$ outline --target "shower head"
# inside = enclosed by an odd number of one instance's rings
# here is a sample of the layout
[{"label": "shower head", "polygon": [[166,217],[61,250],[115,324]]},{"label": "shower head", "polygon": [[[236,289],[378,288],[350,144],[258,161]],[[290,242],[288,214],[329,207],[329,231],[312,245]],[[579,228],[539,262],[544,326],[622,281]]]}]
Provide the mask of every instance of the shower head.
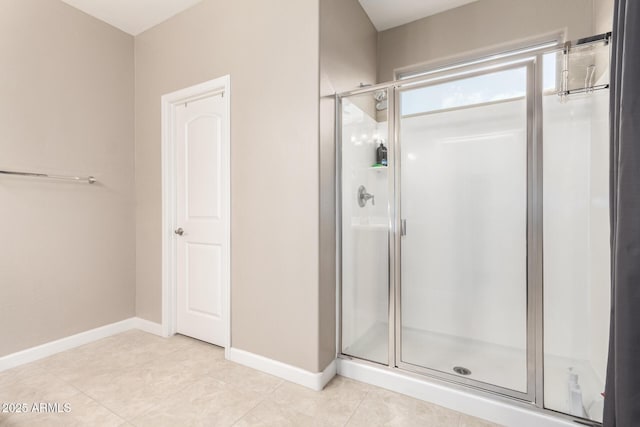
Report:
[{"label": "shower head", "polygon": [[385,90],[379,90],[381,91],[376,91],[373,96],[374,96],[374,99],[379,102],[387,99],[387,91]]}]

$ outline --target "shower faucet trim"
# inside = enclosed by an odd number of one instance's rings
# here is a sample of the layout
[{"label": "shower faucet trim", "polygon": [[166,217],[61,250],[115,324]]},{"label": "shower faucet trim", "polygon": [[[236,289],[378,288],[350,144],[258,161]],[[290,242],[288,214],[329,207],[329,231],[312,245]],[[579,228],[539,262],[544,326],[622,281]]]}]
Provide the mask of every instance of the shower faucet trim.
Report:
[{"label": "shower faucet trim", "polygon": [[367,201],[371,199],[372,203],[372,206],[375,206],[375,196],[367,192],[366,187],[365,189],[364,185],[359,185],[357,197],[358,205],[362,208],[366,206]]}]

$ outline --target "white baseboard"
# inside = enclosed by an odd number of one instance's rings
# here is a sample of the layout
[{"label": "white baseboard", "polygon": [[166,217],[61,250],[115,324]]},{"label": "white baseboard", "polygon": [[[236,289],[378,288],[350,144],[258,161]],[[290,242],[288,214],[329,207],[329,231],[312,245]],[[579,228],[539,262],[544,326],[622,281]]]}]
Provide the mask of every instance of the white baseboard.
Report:
[{"label": "white baseboard", "polygon": [[[159,336],[163,336],[163,330],[162,325],[138,317],[134,317],[83,332],[8,355],[0,357],[0,372],[48,357],[52,355],[130,330],[136,329]],[[337,369],[335,360],[323,371],[318,373],[313,373],[294,366],[241,350],[233,348],[226,348],[225,355],[228,359],[240,364],[268,373],[315,390],[322,390],[327,383],[336,375]]]},{"label": "white baseboard", "polygon": [[334,360],[324,371],[318,373],[313,373],[294,366],[290,365],[249,352],[235,348],[230,348],[226,357],[232,361],[264,372],[317,391],[322,390],[327,383],[337,374],[336,363]]},{"label": "white baseboard", "polygon": [[481,418],[508,427],[570,427],[577,425],[566,419],[549,415],[542,412],[533,410],[484,397],[435,383],[426,381],[386,369],[376,367],[344,359],[337,359],[337,371],[339,375],[370,384],[406,395],[476,417]]},{"label": "white baseboard", "polygon": [[162,335],[162,329],[161,325],[140,318],[134,317],[114,323],[83,332],[21,351],[0,357],[0,372],[28,363],[33,362],[64,351],[133,329],[138,329],[156,335]]},{"label": "white baseboard", "polygon": [[134,328],[157,336],[164,337],[162,325],[148,320],[137,317],[130,319],[133,320],[133,324]]}]

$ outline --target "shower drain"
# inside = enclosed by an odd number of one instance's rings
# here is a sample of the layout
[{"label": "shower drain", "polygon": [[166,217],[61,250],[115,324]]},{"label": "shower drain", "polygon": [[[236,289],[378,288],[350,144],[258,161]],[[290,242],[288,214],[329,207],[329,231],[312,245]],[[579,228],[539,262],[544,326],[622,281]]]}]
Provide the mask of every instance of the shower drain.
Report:
[{"label": "shower drain", "polygon": [[453,370],[454,372],[460,375],[464,375],[466,376],[471,374],[471,371],[468,369],[464,367],[457,366],[453,368]]}]

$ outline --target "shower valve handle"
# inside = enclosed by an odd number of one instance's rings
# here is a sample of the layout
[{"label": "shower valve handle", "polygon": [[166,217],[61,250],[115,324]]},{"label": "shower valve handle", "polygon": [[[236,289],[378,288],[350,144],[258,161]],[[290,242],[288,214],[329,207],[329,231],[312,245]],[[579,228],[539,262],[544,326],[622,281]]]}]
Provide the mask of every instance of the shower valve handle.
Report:
[{"label": "shower valve handle", "polygon": [[358,188],[358,197],[357,195],[358,205],[361,207],[365,207],[367,201],[370,200],[372,201],[372,206],[375,206],[375,196],[367,192],[366,188],[362,185]]}]

